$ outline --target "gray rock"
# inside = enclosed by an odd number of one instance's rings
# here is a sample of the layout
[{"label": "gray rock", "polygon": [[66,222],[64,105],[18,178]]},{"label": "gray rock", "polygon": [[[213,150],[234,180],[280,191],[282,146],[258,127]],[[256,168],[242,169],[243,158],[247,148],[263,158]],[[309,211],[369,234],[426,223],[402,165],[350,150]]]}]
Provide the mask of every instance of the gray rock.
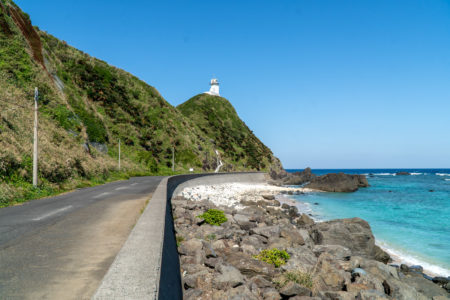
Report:
[{"label": "gray rock", "polygon": [[313,249],[314,255],[315,253],[318,258],[322,253],[328,253],[337,259],[343,259],[351,256],[351,251],[347,248],[343,246],[339,245],[315,245]]},{"label": "gray rock", "polygon": [[262,197],[266,200],[275,200],[275,199],[274,195],[262,195]]},{"label": "gray rock", "polygon": [[205,241],[202,241],[204,253],[206,258],[216,258],[217,256],[217,255],[214,250],[211,244]]},{"label": "gray rock", "polygon": [[296,206],[290,206],[289,210],[288,208],[288,213],[289,217],[294,218],[299,216],[298,209]]},{"label": "gray rock", "polygon": [[360,218],[352,218],[350,219],[340,219],[318,223],[311,227],[311,234],[316,243],[320,245],[340,245],[346,247],[351,251],[352,255],[362,256],[368,258],[378,258],[380,255],[376,255],[381,249],[375,246],[375,239],[368,223]]},{"label": "gray rock", "polygon": [[436,284],[431,281],[426,279],[421,276],[406,276],[402,281],[409,285],[410,287],[414,287],[418,292],[430,298],[432,297],[439,296],[450,296],[447,291],[440,286],[441,285]]},{"label": "gray rock", "polygon": [[191,239],[181,243],[181,244],[178,248],[178,252],[182,255],[194,255],[198,250],[202,250],[203,246],[203,244],[201,240],[197,239]]},{"label": "gray rock", "polygon": [[410,272],[413,271],[411,272],[423,273],[423,267],[419,265],[411,265],[413,266],[409,266],[409,270]]},{"label": "gray rock", "polygon": [[318,295],[320,299],[325,299],[330,300],[328,299],[337,300],[351,300],[360,299],[358,298],[357,297],[357,293],[353,292],[337,291],[321,291],[317,292],[317,297]]},{"label": "gray rock", "polygon": [[216,299],[242,300],[257,300],[258,298],[254,295],[252,293],[246,286],[240,286],[235,288],[225,291],[222,297]]},{"label": "gray rock", "polygon": [[351,281],[350,273],[348,273],[341,269],[336,263],[331,255],[327,253],[323,253],[319,258],[317,263],[313,271],[313,280],[315,284],[315,289],[319,290],[328,291],[342,291],[345,285],[350,283]]},{"label": "gray rock", "polygon": [[183,299],[190,300],[196,300],[200,299],[203,293],[201,290],[192,289],[188,289],[190,290],[185,291],[183,295]]},{"label": "gray rock", "polygon": [[249,217],[246,215],[239,214],[235,214],[233,217],[233,218],[237,224],[241,227],[241,229],[249,231],[247,230],[250,230],[252,228],[256,227],[256,222],[251,222]]},{"label": "gray rock", "polygon": [[380,248],[379,246],[375,245],[374,248],[373,256],[375,260],[382,262],[386,264],[392,261],[392,260],[389,254]]},{"label": "gray rock", "polygon": [[286,264],[281,266],[281,269],[287,271],[300,271],[304,273],[311,273],[315,266],[317,262],[317,258],[313,252],[306,246],[297,247],[289,248],[288,247],[287,251],[290,255],[290,259],[288,260]]},{"label": "gray rock", "polygon": [[359,299],[364,300],[386,300],[390,299],[383,293],[375,290],[363,290],[358,293],[358,295]]},{"label": "gray rock", "polygon": [[296,221],[297,225],[302,226],[310,226],[315,224],[315,223],[309,216],[305,214],[301,214],[299,218]]},{"label": "gray rock", "polygon": [[302,236],[296,228],[292,228],[288,229],[289,228],[284,228],[280,230],[280,236],[285,239],[289,241],[291,245],[303,245],[306,243],[305,242]]},{"label": "gray rock", "polygon": [[316,177],[316,175],[312,174],[311,170],[308,166],[305,170],[301,172],[289,173],[284,177],[282,181],[281,181],[283,185],[301,185],[309,181],[310,181]]},{"label": "gray rock", "polygon": [[282,299],[281,296],[276,289],[272,288],[268,288],[270,289],[265,289],[263,293],[263,299],[266,300],[280,300]]},{"label": "gray rock", "polygon": [[448,277],[436,276],[437,277],[433,277],[432,281],[435,283],[439,284],[439,285],[443,286],[450,282],[450,279]]},{"label": "gray rock", "polygon": [[302,296],[310,296],[311,294],[311,290],[298,284],[294,282],[288,282],[284,287],[280,289],[280,294],[284,297]]},{"label": "gray rock", "polygon": [[448,283],[443,286],[443,287],[446,291],[450,293],[450,283]]},{"label": "gray rock", "polygon": [[368,187],[369,185],[365,176],[363,175],[352,175],[341,173],[332,173],[324,175],[314,178],[305,188],[309,188],[329,192],[352,192],[356,191],[360,187]]},{"label": "gray rock", "polygon": [[243,284],[244,282],[244,277],[239,271],[239,270],[232,266],[221,265],[217,268],[220,273],[220,274],[215,276],[213,280],[213,286],[218,289],[222,289],[223,290],[229,288],[233,288]]},{"label": "gray rock", "polygon": [[223,264],[223,259],[221,258],[216,258],[213,257],[205,259],[204,264],[206,266],[213,269],[217,268],[219,265]]},{"label": "gray rock", "polygon": [[407,175],[411,175],[411,173],[403,171],[399,171],[401,172],[396,172],[396,175],[400,175],[398,176],[404,175],[402,176]]},{"label": "gray rock", "polygon": [[255,234],[260,235],[267,238],[274,237],[279,237],[280,235],[281,229],[280,231],[280,226],[276,225],[272,226],[269,226],[254,228],[251,229],[251,234]]},{"label": "gray rock", "polygon": [[276,275],[279,271],[275,270],[274,266],[261,261],[257,260],[246,254],[242,252],[235,252],[228,250],[224,250],[226,251],[221,252],[221,256],[224,257],[224,261],[225,261],[239,270],[241,273],[249,278],[259,275],[263,276],[265,279],[270,281],[273,277],[275,273]]},{"label": "gray rock", "polygon": [[253,277],[248,281],[253,284],[254,284],[259,288],[263,289],[267,288],[271,288],[274,287],[273,283],[265,279],[263,276],[258,275]]}]

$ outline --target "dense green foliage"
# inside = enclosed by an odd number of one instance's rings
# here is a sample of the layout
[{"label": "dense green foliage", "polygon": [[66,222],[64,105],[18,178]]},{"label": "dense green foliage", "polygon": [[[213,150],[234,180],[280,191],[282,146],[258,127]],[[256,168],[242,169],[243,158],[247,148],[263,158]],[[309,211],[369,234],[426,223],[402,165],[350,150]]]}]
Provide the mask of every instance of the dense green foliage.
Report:
[{"label": "dense green foliage", "polygon": [[279,250],[276,248],[272,248],[274,249],[266,249],[261,251],[258,255],[254,256],[256,258],[267,263],[272,264],[277,268],[285,264],[290,257],[290,255],[284,250]]},{"label": "dense green foliage", "polygon": [[216,209],[210,209],[204,213],[202,214],[197,217],[202,219],[208,224],[216,226],[220,226],[223,223],[227,221],[227,219],[223,211]]}]

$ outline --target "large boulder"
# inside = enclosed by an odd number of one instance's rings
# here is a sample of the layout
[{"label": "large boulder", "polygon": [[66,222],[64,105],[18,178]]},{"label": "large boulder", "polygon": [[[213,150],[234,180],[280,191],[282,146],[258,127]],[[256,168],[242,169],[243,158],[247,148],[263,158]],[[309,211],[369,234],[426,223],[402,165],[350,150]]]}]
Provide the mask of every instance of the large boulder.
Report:
[{"label": "large boulder", "polygon": [[310,296],[311,294],[311,290],[296,283],[291,281],[292,282],[287,283],[285,286],[280,289],[280,293],[283,297],[288,298],[290,298],[296,296]]},{"label": "large boulder", "polygon": [[225,251],[221,252],[220,256],[223,257],[225,261],[236,268],[244,275],[249,278],[259,275],[270,281],[279,271],[274,268],[274,266],[261,261],[255,259],[251,256],[242,252],[229,251],[231,250],[225,248]]},{"label": "large boulder", "polygon": [[314,287],[316,291],[342,291],[346,285],[351,283],[351,278],[350,273],[346,272],[339,267],[335,260],[333,256],[328,253],[321,254],[315,267],[312,273],[313,277]]},{"label": "large boulder", "polygon": [[215,288],[224,290],[228,288],[233,288],[243,284],[244,282],[244,277],[239,271],[239,270],[232,266],[228,266],[222,265],[218,267],[219,275],[216,275],[213,281],[213,284]]},{"label": "large boulder", "polygon": [[360,187],[368,187],[369,185],[365,175],[352,175],[341,173],[332,173],[324,175],[312,179],[310,183],[304,187],[309,188],[329,192],[352,192],[356,191]]},{"label": "large boulder", "polygon": [[304,171],[300,172],[289,173],[283,180],[282,184],[285,185],[301,185],[305,183],[310,181],[316,177],[316,175],[312,174],[311,168],[307,167]]},{"label": "large boulder", "polygon": [[379,251],[383,251],[375,245],[375,239],[372,233],[370,226],[366,221],[359,218],[353,218],[349,219],[340,219],[317,223],[311,227],[311,235],[317,245],[340,245],[349,249],[352,255],[355,255],[375,259],[380,259],[385,263],[387,254],[381,255]]}]

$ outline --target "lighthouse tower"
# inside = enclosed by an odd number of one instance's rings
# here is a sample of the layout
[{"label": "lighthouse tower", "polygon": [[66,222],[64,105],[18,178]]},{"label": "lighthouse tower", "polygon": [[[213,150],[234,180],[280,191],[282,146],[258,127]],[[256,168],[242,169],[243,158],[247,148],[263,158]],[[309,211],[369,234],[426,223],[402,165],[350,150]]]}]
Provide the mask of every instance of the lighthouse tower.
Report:
[{"label": "lighthouse tower", "polygon": [[217,79],[213,78],[210,82],[210,86],[211,86],[209,91],[204,93],[216,96],[220,96],[219,91],[219,83]]}]

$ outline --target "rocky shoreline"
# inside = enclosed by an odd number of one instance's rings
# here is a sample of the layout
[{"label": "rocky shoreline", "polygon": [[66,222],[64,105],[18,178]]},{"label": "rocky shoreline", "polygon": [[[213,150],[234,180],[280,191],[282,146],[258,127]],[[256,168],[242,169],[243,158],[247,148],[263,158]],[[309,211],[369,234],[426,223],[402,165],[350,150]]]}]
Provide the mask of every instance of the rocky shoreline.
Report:
[{"label": "rocky shoreline", "polygon": [[[230,186],[209,186],[217,193],[207,194],[208,188],[186,189],[172,200],[173,215],[180,261],[184,299],[392,299],[449,299],[450,284],[448,278],[428,278],[420,267],[390,265],[390,256],[377,246],[369,224],[360,218],[334,220],[325,222],[315,222],[305,214],[299,214],[297,207],[276,201],[275,196],[281,193],[303,193],[309,190],[267,186],[250,189],[241,188],[236,191],[230,191]],[[213,209],[221,211],[225,218],[216,225],[209,225],[206,218],[198,217]],[[217,195],[222,195],[220,202]],[[227,198],[234,199],[227,202]]]}]

